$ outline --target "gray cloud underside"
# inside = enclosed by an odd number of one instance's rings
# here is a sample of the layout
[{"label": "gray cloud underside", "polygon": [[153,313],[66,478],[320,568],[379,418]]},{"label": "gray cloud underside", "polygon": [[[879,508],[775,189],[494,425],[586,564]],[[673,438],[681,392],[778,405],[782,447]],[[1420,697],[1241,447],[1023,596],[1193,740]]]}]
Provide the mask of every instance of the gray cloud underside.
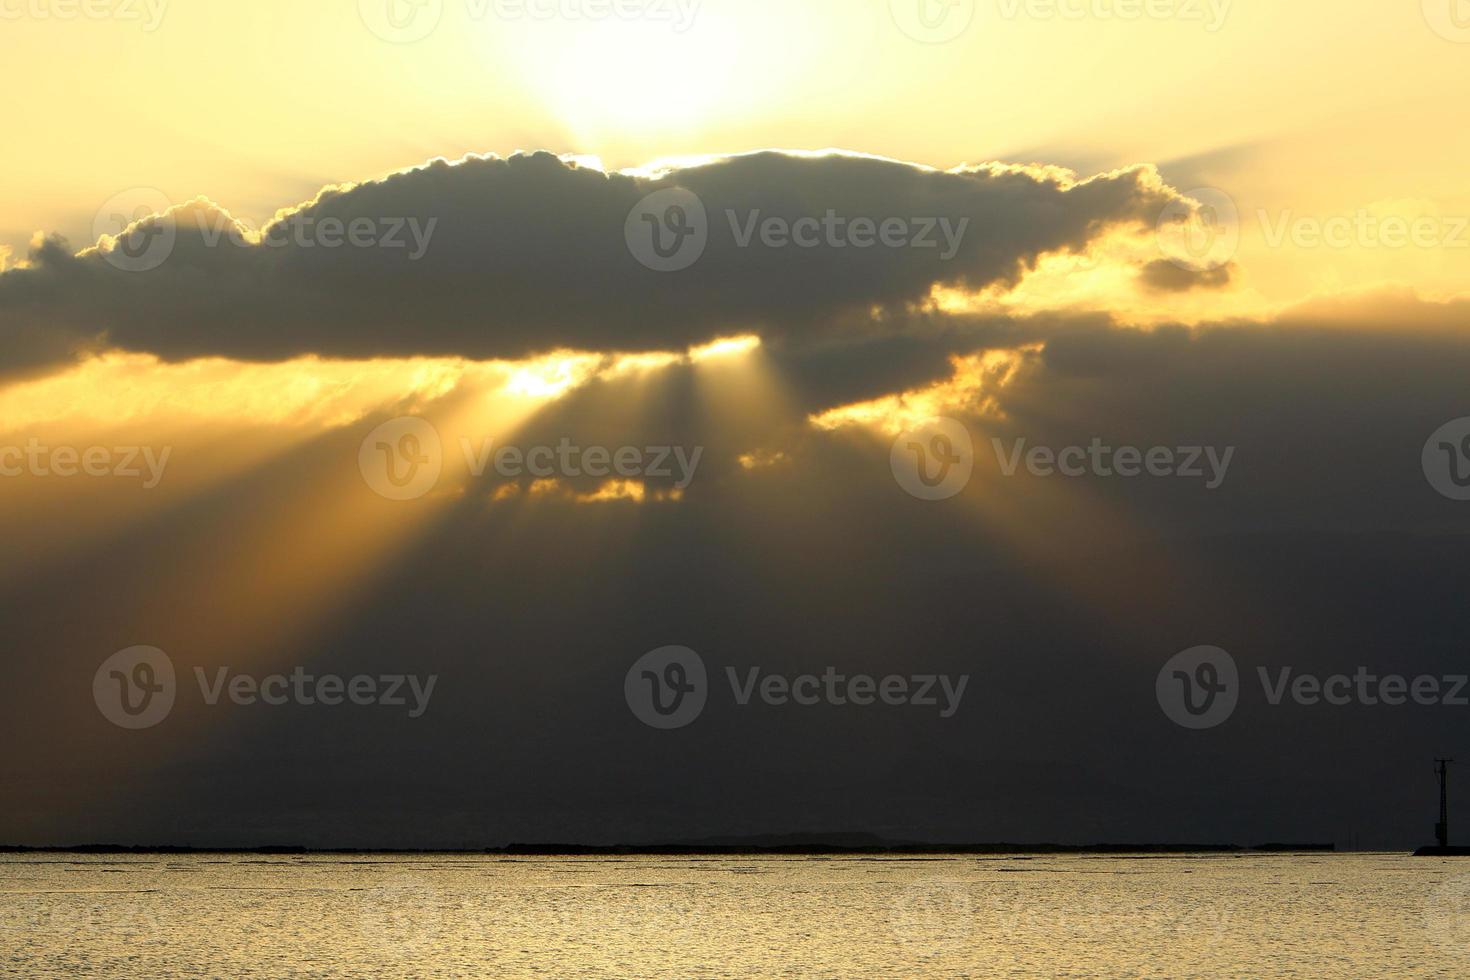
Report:
[{"label": "gray cloud underside", "polygon": [[[101,655],[142,636],[187,664],[214,662],[204,608],[148,601],[182,550],[263,516],[337,464],[348,466],[377,417],[339,428],[98,547],[32,564],[0,591],[0,626],[16,653],[0,711],[66,764],[27,770],[28,751],[0,763],[16,804],[0,811],[0,839],[169,839],[419,845],[566,838],[608,841],[778,829],[895,827],[933,839],[1052,839],[1081,833],[1070,814],[1085,808],[1092,838],[1193,840],[1331,837],[1321,813],[1351,813],[1360,832],[1398,846],[1421,841],[1433,790],[1413,760],[1464,737],[1461,713],[1447,708],[1353,710],[1341,723],[1317,710],[1269,707],[1257,692],[1208,748],[1176,734],[1154,704],[1155,674],[1165,657],[1198,642],[1226,647],[1252,679],[1258,666],[1290,665],[1299,672],[1464,673],[1464,569],[1470,558],[1470,510],[1433,492],[1420,469],[1420,447],[1442,422],[1467,413],[1468,308],[1380,298],[1305,307],[1269,322],[1131,331],[1097,316],[912,323],[905,337],[762,354],[792,403],[741,407],[733,419],[711,419],[696,376],[719,362],[596,382],[551,403],[517,432],[484,432],[504,443],[702,444],[706,460],[679,506],[576,505],[551,496],[484,505],[494,480],[452,505],[336,619],[290,646],[259,651],[263,661],[347,674],[410,671],[443,675],[432,711],[418,722],[385,712],[242,712],[209,720],[228,732],[119,785],[106,752],[118,739],[82,693]],[[952,719],[877,709],[742,709],[723,697],[680,739],[644,729],[622,703],[623,675],[634,656],[671,641],[696,648],[713,670],[935,672],[975,675],[963,709]],[[863,430],[812,431],[799,413],[949,373],[947,352],[1024,346],[1031,352],[989,411],[956,411],[976,438],[976,474],[964,498],[937,504],[911,499],[892,480],[888,440]],[[1236,447],[1228,481],[1209,492],[1196,480],[1002,476],[990,438],[1055,447],[1101,438],[1114,445]],[[779,466],[742,472],[732,456],[759,447],[787,453]],[[20,528],[19,562],[50,547],[48,527]],[[51,796],[68,787],[95,787],[96,807],[69,807]],[[635,394],[648,409],[633,419],[610,410]],[[996,516],[969,500],[1005,502]]]}]

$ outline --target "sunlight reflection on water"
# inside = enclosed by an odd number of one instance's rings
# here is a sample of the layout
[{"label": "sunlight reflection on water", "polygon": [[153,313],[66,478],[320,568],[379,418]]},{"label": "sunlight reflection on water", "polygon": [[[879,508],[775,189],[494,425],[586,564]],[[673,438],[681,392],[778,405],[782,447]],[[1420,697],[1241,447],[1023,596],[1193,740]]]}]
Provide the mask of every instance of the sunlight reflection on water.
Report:
[{"label": "sunlight reflection on water", "polygon": [[1470,969],[1470,863],[1382,854],[1231,855],[1201,856],[961,856],[941,859],[755,856],[514,858],[486,855],[328,857],[0,855],[0,973],[47,978],[206,975],[241,977],[676,977],[1088,975],[1418,976],[1465,975]]}]

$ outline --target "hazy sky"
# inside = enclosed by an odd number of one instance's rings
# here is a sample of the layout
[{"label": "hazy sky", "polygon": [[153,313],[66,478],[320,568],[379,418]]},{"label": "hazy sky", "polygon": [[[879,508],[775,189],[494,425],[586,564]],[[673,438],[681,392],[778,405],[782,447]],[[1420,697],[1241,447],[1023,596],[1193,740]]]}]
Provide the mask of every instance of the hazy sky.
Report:
[{"label": "hazy sky", "polygon": [[[1186,186],[1219,185],[1252,215],[1259,208],[1325,217],[1366,210],[1463,215],[1470,207],[1463,178],[1470,142],[1456,112],[1465,85],[1466,49],[1430,27],[1435,0],[1263,3],[1240,0],[1161,0],[1130,19],[1128,0],[1070,0],[1059,5],[993,0],[976,3],[967,28],[947,43],[918,43],[900,29],[887,0],[684,0],[641,4],[645,17],[531,15],[557,9],[550,0],[519,6],[490,0],[443,0],[434,31],[414,43],[389,43],[368,29],[356,3],[303,4],[268,0],[241,6],[189,0],[139,0],[111,19],[6,18],[3,41],[10,78],[0,190],[0,241],[20,258],[33,231],[61,231],[76,243],[86,238],[96,208],[121,189],[148,185],[181,202],[201,194],[258,223],[327,183],[363,179],[441,156],[540,149],[599,156],[610,168],[632,167],[660,157],[763,148],[850,148],[943,168],[991,160],[1066,164],[1084,173],[1134,163],[1155,163]],[[1465,278],[1470,247],[1456,251],[1266,248],[1256,220],[1248,220],[1244,246],[1253,285],[1272,301],[1387,278],[1446,293]],[[24,12],[33,0],[8,0],[5,11]]]},{"label": "hazy sky", "polygon": [[[935,839],[1348,840],[1395,846],[1424,842],[1432,819],[1431,757],[1462,751],[1467,706],[1273,701],[1263,678],[1359,672],[1452,680],[1465,672],[1470,376],[1469,30],[1450,1],[1261,3],[1250,0],[803,0],[405,0],[222,4],[191,0],[0,0],[0,50],[9,75],[0,127],[0,635],[6,636],[0,842],[458,844],[557,839],[601,841],[801,830],[856,830]],[[951,716],[913,706],[739,703],[725,677],[769,673],[968,678]],[[316,672],[437,678],[421,715],[375,705],[209,703],[204,677]],[[710,674],[707,712],[689,727],[663,732],[630,711],[638,657],[671,644],[696,650]],[[1208,731],[1173,723],[1163,703],[1170,656],[1202,645],[1229,650],[1241,672],[1235,716]],[[141,646],[164,650],[178,674],[173,713],[152,727],[123,731],[101,709],[109,655]],[[494,450],[601,446],[608,459],[503,473]],[[1122,475],[1118,449],[1190,460],[1199,473]]]}]

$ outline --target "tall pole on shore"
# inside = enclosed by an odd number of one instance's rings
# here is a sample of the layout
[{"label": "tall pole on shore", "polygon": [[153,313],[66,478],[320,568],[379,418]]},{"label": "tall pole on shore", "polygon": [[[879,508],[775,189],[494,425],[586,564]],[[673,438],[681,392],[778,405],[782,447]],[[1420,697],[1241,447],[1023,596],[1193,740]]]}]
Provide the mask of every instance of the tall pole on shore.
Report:
[{"label": "tall pole on shore", "polygon": [[1439,847],[1448,848],[1447,766],[1455,760],[1442,758],[1436,758],[1436,772],[1439,778],[1440,798],[1439,820],[1436,826],[1436,835]]}]

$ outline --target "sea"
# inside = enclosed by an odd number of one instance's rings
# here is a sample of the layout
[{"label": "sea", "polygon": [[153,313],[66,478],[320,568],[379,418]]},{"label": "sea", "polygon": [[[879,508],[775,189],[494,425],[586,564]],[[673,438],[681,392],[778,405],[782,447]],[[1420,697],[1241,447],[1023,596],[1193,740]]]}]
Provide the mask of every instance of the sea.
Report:
[{"label": "sea", "polygon": [[1227,853],[1201,854],[845,856],[513,856],[483,855],[0,854],[0,975],[33,978],[353,978],[362,977],[587,978],[864,977],[1470,977],[1470,858],[1414,858],[1398,853]]}]

